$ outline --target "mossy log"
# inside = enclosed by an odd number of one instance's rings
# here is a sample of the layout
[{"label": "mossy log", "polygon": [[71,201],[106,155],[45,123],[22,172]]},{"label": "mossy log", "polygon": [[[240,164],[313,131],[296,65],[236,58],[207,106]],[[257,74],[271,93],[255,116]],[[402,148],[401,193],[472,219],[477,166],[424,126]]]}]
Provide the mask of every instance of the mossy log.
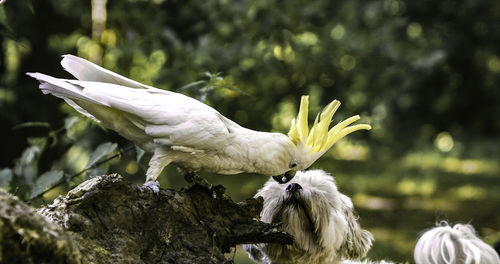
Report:
[{"label": "mossy log", "polygon": [[162,189],[157,194],[146,188],[127,183],[117,174],[96,177],[81,184],[72,190],[64,197],[60,196],[51,204],[36,211],[9,194],[0,189],[0,263],[232,263],[223,255],[236,245],[247,243],[269,243],[292,244],[292,236],[280,231],[278,225],[264,223],[257,220],[262,207],[262,201],[251,198],[243,202],[237,204],[224,194],[223,186],[213,186],[201,179],[180,190]]}]

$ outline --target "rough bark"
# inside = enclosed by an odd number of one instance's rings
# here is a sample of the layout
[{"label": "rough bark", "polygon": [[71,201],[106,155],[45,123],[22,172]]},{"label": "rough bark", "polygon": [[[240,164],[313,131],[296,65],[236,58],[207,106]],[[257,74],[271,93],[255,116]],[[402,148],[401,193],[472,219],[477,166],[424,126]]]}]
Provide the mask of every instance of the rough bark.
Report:
[{"label": "rough bark", "polygon": [[0,191],[0,263],[232,263],[223,256],[235,245],[247,243],[273,243],[288,244],[292,243],[292,237],[280,231],[276,224],[266,224],[257,220],[262,207],[262,201],[253,199],[237,204],[224,194],[223,186],[213,186],[199,179],[188,187],[180,190],[162,189],[156,194],[147,188],[141,187],[127,183],[117,174],[95,177],[83,183],[71,191],[64,197],[60,196],[50,205],[35,212],[25,204],[5,192]]}]

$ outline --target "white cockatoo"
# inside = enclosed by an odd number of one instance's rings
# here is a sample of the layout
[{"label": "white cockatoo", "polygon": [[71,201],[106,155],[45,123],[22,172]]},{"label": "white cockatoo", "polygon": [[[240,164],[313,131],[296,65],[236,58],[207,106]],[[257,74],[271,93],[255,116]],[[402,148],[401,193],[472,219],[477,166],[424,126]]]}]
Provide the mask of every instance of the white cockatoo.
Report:
[{"label": "white cockatoo", "polygon": [[292,122],[288,136],[280,133],[259,132],[242,127],[224,116],[211,107],[197,100],[181,94],[148,86],[122,76],[81,58],[71,55],[64,55],[61,63],[63,68],[78,79],[64,79],[56,78],[40,73],[26,73],[30,76],[40,81],[40,88],[44,94],[51,94],[64,100],[71,106],[84,115],[100,123],[105,127],[114,130],[146,151],[153,154],[146,175],[146,183],[154,183],[164,167],[172,162],[190,172],[205,171],[222,174],[235,174],[245,172],[274,176],[276,180],[283,182],[290,180],[296,171],[306,169],[329,149],[335,142],[354,131],[372,128],[366,124],[349,125],[360,119],[358,115],[349,118],[329,129],[332,118],[341,103],[334,99],[317,117],[310,131],[308,125],[308,96],[302,96],[298,116]]}]

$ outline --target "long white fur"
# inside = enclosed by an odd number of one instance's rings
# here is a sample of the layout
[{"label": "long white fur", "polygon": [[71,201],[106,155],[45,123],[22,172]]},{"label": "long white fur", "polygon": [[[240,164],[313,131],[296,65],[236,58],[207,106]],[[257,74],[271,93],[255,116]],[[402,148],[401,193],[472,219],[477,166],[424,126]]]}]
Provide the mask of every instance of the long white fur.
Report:
[{"label": "long white fur", "polygon": [[[294,244],[286,246],[271,244],[244,245],[244,247],[252,259],[260,263],[309,263],[313,264],[326,263],[340,263],[344,260],[355,260],[363,257],[371,246],[373,238],[372,234],[366,230],[361,229],[350,198],[339,192],[332,176],[321,170],[298,171],[296,175],[288,184],[279,184],[273,180],[269,180],[257,193],[255,197],[263,196],[264,200],[264,205],[261,215],[261,222],[283,222],[283,230],[294,236]],[[303,207],[286,205],[290,195],[285,189],[291,183],[298,183],[303,188],[296,194],[297,199],[302,201]],[[306,214],[310,215],[311,223]]]},{"label": "long white fur", "polygon": [[418,264],[499,264],[500,260],[499,256],[493,248],[481,240],[477,235],[473,226],[468,224],[455,224],[452,228],[447,222],[442,221],[435,227],[425,232],[419,239],[415,248],[414,255],[415,262]]}]

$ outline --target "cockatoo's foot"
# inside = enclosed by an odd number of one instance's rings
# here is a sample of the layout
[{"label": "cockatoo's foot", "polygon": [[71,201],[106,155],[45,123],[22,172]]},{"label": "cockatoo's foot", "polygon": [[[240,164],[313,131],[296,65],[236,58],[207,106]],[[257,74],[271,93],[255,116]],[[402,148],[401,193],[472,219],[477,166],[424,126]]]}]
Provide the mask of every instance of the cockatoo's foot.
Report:
[{"label": "cockatoo's foot", "polygon": [[146,187],[150,189],[156,194],[160,193],[159,192],[159,182],[157,181],[148,181],[143,184],[143,187]]}]

